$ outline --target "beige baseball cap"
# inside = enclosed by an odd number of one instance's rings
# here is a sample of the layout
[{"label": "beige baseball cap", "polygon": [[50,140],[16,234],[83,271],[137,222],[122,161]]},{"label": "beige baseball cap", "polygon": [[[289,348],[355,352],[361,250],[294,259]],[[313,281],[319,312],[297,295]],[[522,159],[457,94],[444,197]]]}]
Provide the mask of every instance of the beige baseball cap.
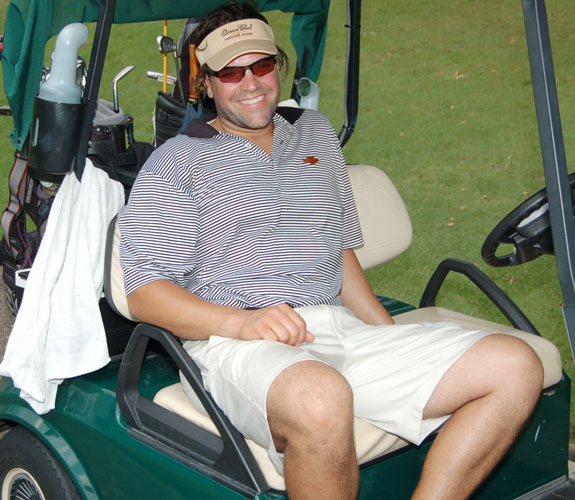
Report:
[{"label": "beige baseball cap", "polygon": [[278,53],[272,29],[267,23],[258,19],[244,19],[226,24],[219,27],[206,36],[196,49],[196,55],[200,65],[207,64],[212,71],[219,71],[235,58],[248,53],[261,53],[273,55]]}]

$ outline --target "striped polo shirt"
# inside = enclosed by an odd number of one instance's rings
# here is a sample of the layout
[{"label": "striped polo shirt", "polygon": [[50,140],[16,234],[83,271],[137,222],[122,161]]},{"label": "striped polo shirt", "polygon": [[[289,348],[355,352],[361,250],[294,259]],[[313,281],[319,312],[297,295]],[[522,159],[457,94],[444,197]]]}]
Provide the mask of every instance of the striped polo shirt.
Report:
[{"label": "striped polo shirt", "polygon": [[120,255],[127,293],[156,280],[170,280],[209,302],[243,308],[258,308],[283,303],[299,306],[340,303],[343,249],[362,245],[362,236],[345,162],[337,137],[328,120],[321,113],[293,108],[279,108],[274,117],[274,133],[271,157],[252,142],[236,135],[219,132],[201,120],[195,120],[185,134],[172,138],[154,152],[139,174],[126,205],[119,215],[121,236]]}]

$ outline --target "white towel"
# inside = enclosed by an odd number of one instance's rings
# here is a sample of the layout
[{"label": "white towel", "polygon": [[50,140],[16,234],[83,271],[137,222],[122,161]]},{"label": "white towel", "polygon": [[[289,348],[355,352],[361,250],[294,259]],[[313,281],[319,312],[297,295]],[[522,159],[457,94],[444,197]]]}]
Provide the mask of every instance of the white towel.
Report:
[{"label": "white towel", "polygon": [[111,180],[105,172],[97,168],[87,159],[81,184],[73,173],[66,176],[54,200],[40,247],[27,280],[22,303],[6,347],[5,356],[0,368],[0,375],[11,377],[15,386],[21,390],[21,396],[41,415],[54,408],[58,385],[65,379],[94,371],[106,365],[109,361],[106,339],[98,304],[103,289],[104,255],[107,225],[124,203],[124,189],[119,182]]}]

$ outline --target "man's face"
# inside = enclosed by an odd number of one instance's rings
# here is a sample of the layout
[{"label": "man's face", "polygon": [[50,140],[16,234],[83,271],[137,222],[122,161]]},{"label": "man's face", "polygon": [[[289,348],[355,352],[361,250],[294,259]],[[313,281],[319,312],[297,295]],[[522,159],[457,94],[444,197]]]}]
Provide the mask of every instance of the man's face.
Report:
[{"label": "man's face", "polygon": [[[271,123],[279,101],[280,93],[280,77],[277,64],[273,71],[261,77],[255,76],[251,70],[246,70],[244,76],[239,83],[222,83],[217,76],[207,76],[205,83],[208,96],[214,99],[219,119],[225,125],[235,130],[238,135],[242,135],[241,132],[244,128],[247,132],[266,128]],[[259,53],[251,53],[234,58],[227,66],[247,66],[269,55]]]}]

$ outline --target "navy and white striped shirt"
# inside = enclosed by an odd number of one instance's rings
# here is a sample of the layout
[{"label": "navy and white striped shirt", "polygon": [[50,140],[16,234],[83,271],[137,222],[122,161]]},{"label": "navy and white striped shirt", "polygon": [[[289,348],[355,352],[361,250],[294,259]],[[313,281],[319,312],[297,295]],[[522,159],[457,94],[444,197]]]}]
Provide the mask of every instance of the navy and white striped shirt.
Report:
[{"label": "navy and white striped shirt", "polygon": [[155,280],[170,280],[210,302],[243,308],[260,308],[284,302],[296,306],[340,303],[343,249],[362,245],[362,236],[345,163],[336,134],[327,119],[321,113],[290,108],[279,108],[274,118],[275,125],[271,158],[255,144],[239,136],[219,132],[199,120],[194,121],[187,135],[178,135],[154,152],[142,169],[131,192],[129,202],[119,215],[121,236],[120,253],[127,293]]}]

